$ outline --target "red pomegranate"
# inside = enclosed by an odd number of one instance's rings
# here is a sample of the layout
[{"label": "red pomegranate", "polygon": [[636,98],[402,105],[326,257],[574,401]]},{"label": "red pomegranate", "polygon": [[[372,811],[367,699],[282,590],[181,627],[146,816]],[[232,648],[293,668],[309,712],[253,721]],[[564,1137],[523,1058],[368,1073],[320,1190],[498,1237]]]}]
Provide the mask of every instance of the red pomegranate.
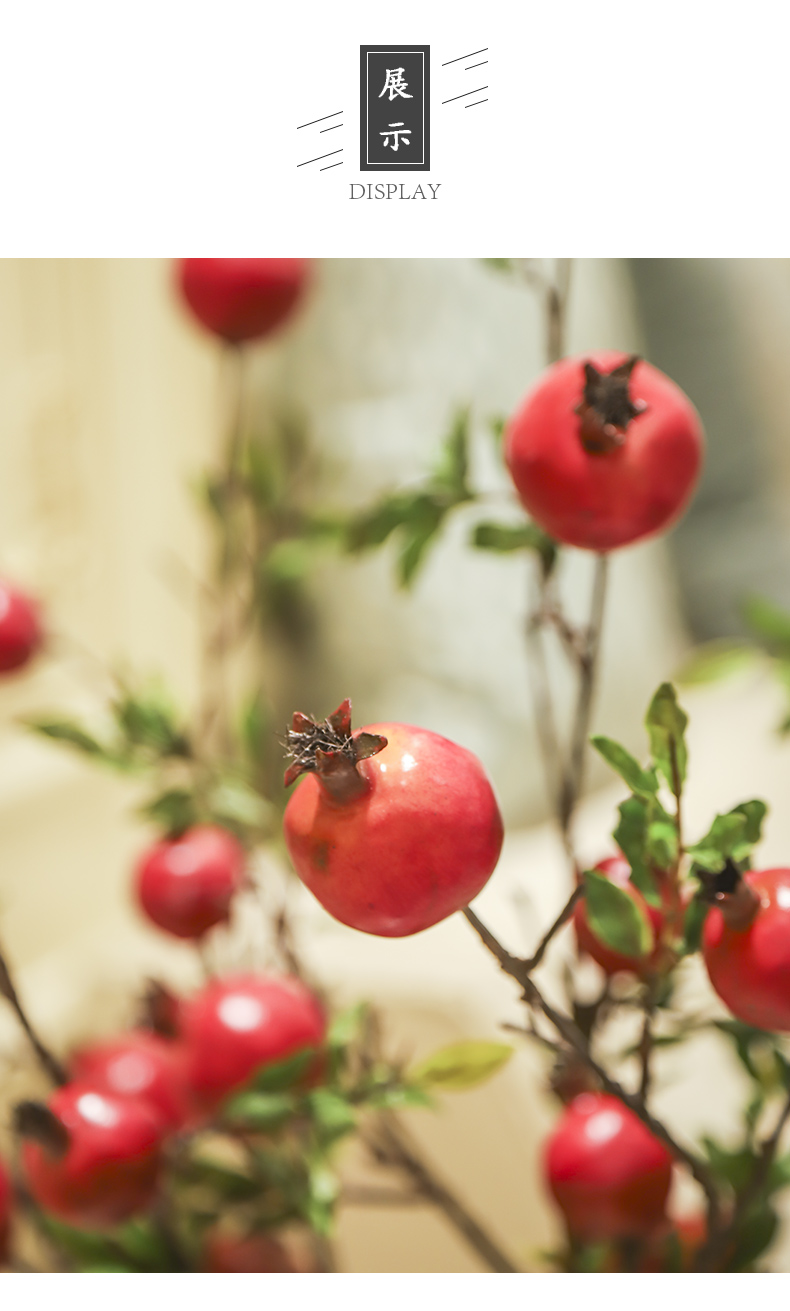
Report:
[{"label": "red pomegranate", "polygon": [[374,724],[351,735],[350,702],[346,701],[322,725],[297,713],[287,740],[296,759],[286,775],[286,785],[303,772],[307,774],[288,802],[284,818],[285,839],[297,874],[330,914],[346,925],[378,936],[397,937],[413,934],[432,926],[468,904],[482,889],[496,866],[503,840],[503,825],[493,790],[480,762],[470,751],[429,730],[398,723]]},{"label": "red pomegranate", "polygon": [[236,344],[266,337],[277,329],[288,319],[303,293],[308,279],[309,263],[306,259],[269,258],[265,259],[184,259],[177,264],[177,278],[181,293],[192,311],[205,328],[226,341]]},{"label": "red pomegranate", "polygon": [[623,1238],[648,1236],[663,1222],[672,1173],[672,1158],[667,1150],[630,1109],[613,1096],[602,1093],[583,1093],[567,1106],[544,1147],[544,1171],[547,1184],[565,1218],[570,1233],[578,1242],[591,1243]]},{"label": "red pomegranate", "polygon": [[559,361],[540,377],[506,427],[505,459],[525,510],[553,537],[568,545],[603,552],[622,547],[664,530],[678,517],[690,499],[700,471],[704,437],[699,418],[689,399],[668,377],[637,357],[605,351]]},{"label": "red pomegranate", "polygon": [[115,1226],[150,1205],[157,1187],[163,1126],[159,1115],[144,1102],[99,1090],[86,1083],[74,1083],[59,1088],[51,1097],[46,1108],[34,1103],[24,1103],[18,1110],[18,1127],[24,1138],[22,1160],[30,1191],[39,1205],[70,1224],[92,1228]]},{"label": "red pomegranate", "polygon": [[734,1015],[749,1025],[771,1031],[790,1031],[790,868],[775,868],[742,874],[731,866],[719,876],[720,886],[703,928],[703,955],[712,986]]},{"label": "red pomegranate", "polygon": [[36,603],[23,592],[0,579],[0,673],[10,673],[26,665],[39,648],[44,639]]},{"label": "red pomegranate", "polygon": [[246,859],[244,849],[232,834],[218,826],[202,825],[193,827],[177,837],[165,839],[152,846],[139,861],[136,876],[137,896],[144,911],[157,926],[177,937],[198,939],[217,924],[228,921],[232,899],[243,883]]},{"label": "red pomegranate", "polygon": [[260,1068],[285,1059],[303,1050],[321,1048],[326,1034],[326,1016],[319,1002],[297,978],[283,976],[246,974],[211,981],[205,988],[183,1003],[181,1015],[181,1030],[186,1050],[187,1075],[192,1093],[202,1106],[210,1109],[218,1105],[227,1094],[240,1087]]},{"label": "red pomegranate", "polygon": [[141,1100],[154,1109],[168,1129],[181,1128],[190,1117],[190,1105],[183,1044],[169,1040],[144,1030],[136,1030],[81,1049],[72,1056],[70,1067],[75,1080],[86,1083],[116,1096]]},{"label": "red pomegranate", "polygon": [[656,907],[649,904],[630,879],[630,865],[623,855],[618,854],[598,862],[594,869],[606,875],[612,883],[625,890],[647,917],[653,929],[655,944],[654,950],[646,958],[639,960],[621,954],[608,947],[596,937],[589,924],[584,899],[578,902],[574,910],[574,926],[579,950],[584,952],[597,962],[609,976],[626,970],[643,978],[662,972],[671,960],[671,952],[663,940],[668,925],[680,933],[682,913],[682,899],[675,883],[666,879],[661,880],[662,907]]}]

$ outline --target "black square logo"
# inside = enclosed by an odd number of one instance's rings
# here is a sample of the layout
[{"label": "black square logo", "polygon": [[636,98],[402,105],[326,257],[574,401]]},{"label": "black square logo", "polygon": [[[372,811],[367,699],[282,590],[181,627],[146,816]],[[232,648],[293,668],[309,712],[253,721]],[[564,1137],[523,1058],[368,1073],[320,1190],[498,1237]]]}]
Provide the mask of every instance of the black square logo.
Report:
[{"label": "black square logo", "polygon": [[430,169],[430,46],[361,46],[360,164],[361,171],[426,171]]}]

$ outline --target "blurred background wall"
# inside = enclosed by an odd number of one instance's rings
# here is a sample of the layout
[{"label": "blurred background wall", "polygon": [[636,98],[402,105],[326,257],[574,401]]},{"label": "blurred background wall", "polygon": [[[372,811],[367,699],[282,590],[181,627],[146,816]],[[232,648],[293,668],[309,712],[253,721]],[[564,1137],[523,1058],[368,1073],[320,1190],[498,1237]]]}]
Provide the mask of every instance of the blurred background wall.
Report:
[{"label": "blurred background wall", "polygon": [[[127,991],[148,970],[187,984],[197,977],[189,949],[164,942],[135,918],[128,871],[147,834],[131,813],[136,786],[93,771],[23,733],[14,720],[34,710],[91,710],[106,662],[162,673],[187,704],[198,682],[198,588],[206,560],[206,533],[189,481],[212,460],[223,422],[220,360],[175,301],[168,264],[147,261],[0,261],[0,571],[41,597],[50,623],[52,654],[27,675],[0,685],[0,934],[46,1030],[57,1040],[118,1021]],[[679,381],[704,414],[710,458],[701,494],[685,523],[665,543],[647,544],[617,555],[605,640],[596,725],[641,753],[644,705],[658,681],[670,677],[692,637],[734,632],[741,591],[754,587],[787,601],[787,507],[790,481],[785,401],[785,356],[790,352],[790,274],[785,261],[576,261],[569,312],[569,351],[614,347],[642,351]],[[323,506],[366,505],[378,492],[418,481],[432,461],[454,408],[471,404],[475,430],[474,466],[493,498],[507,494],[485,426],[490,415],[508,414],[543,366],[541,306],[523,284],[475,261],[322,261],[305,311],[276,343],[255,352],[255,406],[294,408],[306,421],[319,458],[315,495]],[[504,937],[525,951],[565,892],[560,858],[541,822],[547,812],[531,720],[521,637],[526,588],[524,562],[469,553],[464,545],[470,520],[461,513],[431,555],[413,593],[397,593],[389,551],[344,561],[327,556],[312,586],[319,625],[300,669],[303,709],[324,715],[347,693],[354,698],[356,723],[388,718],[416,721],[463,742],[483,757],[503,802],[510,835],[501,869],[481,901]],[[497,1036],[501,1020],[518,1018],[515,997],[460,923],[447,923],[404,943],[380,942],[338,927],[307,898],[301,906],[304,928],[329,982],[347,994],[380,999],[392,1016],[393,1030],[418,1053],[454,1036]],[[541,1063],[533,1051],[522,1051],[501,1081],[451,1105],[441,1120],[419,1129],[444,1168],[497,1228],[518,1260],[551,1240],[555,1225],[536,1185],[537,1155],[552,1105],[540,1094]],[[774,693],[766,689],[716,693],[698,711],[709,732],[698,811],[742,800],[738,778],[765,773],[765,791],[790,783],[782,754],[768,755]],[[348,1269],[475,1269],[439,1220],[394,1214],[387,1221],[350,1213],[340,1233]],[[597,855],[609,829],[613,795],[604,771],[590,774],[591,796],[581,840]],[[739,695],[738,760],[726,759],[720,696]],[[589,560],[575,554],[566,573],[572,609],[581,614],[589,583]],[[693,1079],[671,1108],[693,1128],[696,1105]],[[16,1037],[9,1021],[0,1031],[10,1049]],[[558,694],[570,692],[557,668]]]}]

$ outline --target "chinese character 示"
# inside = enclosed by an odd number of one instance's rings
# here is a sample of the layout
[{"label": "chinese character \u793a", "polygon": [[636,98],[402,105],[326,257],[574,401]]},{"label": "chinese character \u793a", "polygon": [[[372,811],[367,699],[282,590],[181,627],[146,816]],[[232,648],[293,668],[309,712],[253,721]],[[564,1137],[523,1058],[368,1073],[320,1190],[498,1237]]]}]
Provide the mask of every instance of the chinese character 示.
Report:
[{"label": "chinese character \u793a", "polygon": [[409,84],[403,80],[404,68],[387,69],[384,87],[377,98],[381,98],[388,91],[390,102],[398,95],[404,98],[413,98],[405,89]]},{"label": "chinese character \u793a", "polygon": [[403,122],[388,124],[389,130],[379,134],[384,137],[383,147],[389,146],[389,138],[393,137],[392,149],[397,152],[400,138],[403,138],[405,147],[411,144],[409,139],[411,128],[404,128]]}]

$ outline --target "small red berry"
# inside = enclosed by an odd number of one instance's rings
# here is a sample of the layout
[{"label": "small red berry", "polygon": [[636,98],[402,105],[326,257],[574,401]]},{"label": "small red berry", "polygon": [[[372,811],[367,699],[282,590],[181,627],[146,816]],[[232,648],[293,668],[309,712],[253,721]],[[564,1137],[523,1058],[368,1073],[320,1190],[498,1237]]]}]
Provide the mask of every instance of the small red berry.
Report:
[{"label": "small red berry", "polygon": [[162,1131],[160,1116],[143,1102],[97,1090],[88,1083],[71,1083],[55,1091],[47,1106],[64,1133],[62,1149],[56,1150],[28,1137],[22,1145],[22,1159],[30,1190],[39,1205],[71,1224],[88,1228],[114,1226],[147,1207],[155,1194],[159,1172]]},{"label": "small red berry", "polygon": [[668,1151],[629,1108],[608,1093],[583,1093],[566,1108],[545,1146],[544,1169],[547,1184],[566,1220],[571,1236],[584,1243],[650,1235],[662,1222],[671,1181],[672,1159]]},{"label": "small red berry", "polygon": [[655,948],[645,959],[639,960],[621,954],[608,947],[596,937],[588,922],[585,901],[581,900],[574,909],[574,926],[579,950],[585,952],[610,976],[626,970],[643,978],[662,972],[670,961],[672,955],[663,941],[668,926],[676,926],[679,935],[682,900],[674,882],[664,881],[661,886],[662,907],[656,907],[648,903],[630,879],[631,871],[628,861],[620,854],[600,861],[594,869],[606,875],[610,881],[627,892],[648,918],[654,932]]},{"label": "small red berry", "polygon": [[138,897],[144,911],[157,926],[180,938],[200,938],[212,927],[228,920],[232,898],[242,885],[245,866],[245,853],[240,843],[226,830],[213,826],[196,826],[176,838],[162,840],[145,853],[138,865],[136,884]]},{"label": "small red berry", "polygon": [[290,782],[299,772],[309,771],[288,802],[284,818],[284,836],[297,874],[328,912],[345,925],[379,936],[400,937],[423,931],[467,905],[483,888],[497,864],[503,840],[503,824],[492,787],[480,762],[470,751],[429,730],[397,723],[375,724],[350,734],[350,703],[346,702],[322,726],[297,713],[288,740],[297,760],[285,777]]},{"label": "small red berry", "polygon": [[185,259],[178,263],[177,277],[184,298],[197,318],[209,331],[231,343],[239,343],[265,337],[278,328],[288,318],[302,294],[308,277],[309,261],[302,259]]},{"label": "small red berry", "polygon": [[179,1129],[190,1119],[190,1106],[183,1045],[143,1030],[136,1030],[77,1051],[71,1059],[70,1068],[75,1080],[87,1083],[100,1090],[122,1097],[144,1101],[158,1113],[167,1129]]},{"label": "small red berry", "polygon": [[751,871],[744,874],[737,890],[709,910],[703,929],[703,955],[712,986],[734,1015],[749,1025],[771,1031],[790,1031],[790,868],[773,868],[761,872]]},{"label": "small red berry", "polygon": [[506,427],[505,459],[523,505],[545,532],[567,545],[603,552],[625,546],[666,529],[682,513],[694,489],[702,461],[704,435],[697,413],[685,394],[666,376],[647,363],[617,352],[605,351],[559,361],[541,376]]},{"label": "small red berry", "polygon": [[280,1242],[265,1233],[255,1233],[243,1238],[235,1237],[216,1232],[209,1235],[205,1242],[202,1270],[209,1273],[287,1273],[296,1272],[296,1268],[289,1254]]},{"label": "small red berry", "polygon": [[0,580],[0,673],[12,672],[28,663],[43,641],[43,635],[36,603],[25,593]]},{"label": "small red berry", "polygon": [[205,1108],[214,1108],[231,1091],[243,1085],[259,1068],[278,1062],[303,1050],[318,1048],[323,1044],[326,1033],[326,1017],[318,1001],[298,979],[291,977],[249,974],[214,980],[182,1005],[181,1028],[186,1050],[187,1074],[193,1095]]}]

